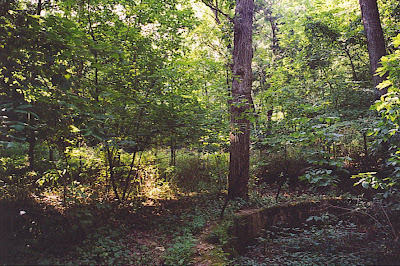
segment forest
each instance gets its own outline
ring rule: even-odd
[[[395,0],[0,0],[0,265],[99,265],[399,265],[400,256],[400,2]]]

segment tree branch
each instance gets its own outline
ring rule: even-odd
[[[234,23],[234,19],[227,14],[221,10],[216,6],[214,6],[211,4],[206,0],[202,0],[203,3],[208,7],[215,12],[219,13],[224,16],[232,23]]]

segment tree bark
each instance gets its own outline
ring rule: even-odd
[[[353,80],[355,81],[359,81],[357,74],[355,65],[354,64],[353,59],[348,48],[347,48],[345,44],[344,43],[343,49],[349,60],[349,61],[352,71]]]
[[[28,142],[29,144],[28,152],[29,164],[29,170],[34,170],[35,155],[35,151],[36,139],[34,130],[29,130]]]
[[[248,198],[249,163],[250,129],[249,115],[253,105],[251,93],[252,85],[252,71],[251,66],[253,53],[252,46],[252,28],[254,8],[254,0],[236,0],[236,6],[234,24],[234,38],[233,61],[232,71],[233,75],[232,90],[232,99],[230,102],[231,120],[230,147],[230,159],[228,181],[228,198],[234,198],[239,197],[244,198]]]
[[[359,0],[362,15],[362,19],[367,40],[367,44],[369,55],[372,78],[376,98],[378,98],[383,94],[387,93],[387,89],[377,89],[377,85],[383,81],[385,77],[378,76],[375,74],[377,69],[380,66],[379,62],[382,56],[386,55],[385,43],[379,15],[379,12],[376,0]]]
[[[107,155],[109,170],[109,176],[111,183],[115,196],[119,203],[121,203],[121,199],[119,195],[117,186],[114,174],[115,174],[114,169],[115,165],[115,159],[114,150],[110,150],[110,149],[107,145],[106,149],[107,147],[106,153],[107,151]]]
[[[42,8],[42,0],[38,0],[36,12],[36,15],[40,16]]]
[[[29,166],[29,170],[33,171],[34,169],[35,155],[36,137],[35,130],[32,128],[27,131],[27,141],[29,145],[28,150]],[[32,127],[33,127],[34,123],[34,119],[31,114],[32,113],[28,113],[27,116],[27,123]]]

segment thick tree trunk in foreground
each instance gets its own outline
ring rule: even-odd
[[[231,199],[237,197],[248,198],[249,165],[250,125],[248,117],[253,106],[251,94],[252,82],[252,71],[251,66],[253,53],[252,48],[252,24],[253,20],[254,4],[253,0],[236,0],[236,7],[234,23],[234,40],[233,63],[232,69],[233,77],[232,95],[233,99],[230,103],[231,113],[231,123],[232,131],[230,134],[230,159],[228,181],[228,195]]]
[[[382,29],[376,0],[359,0],[362,15],[362,19],[367,39],[367,43],[369,55],[370,62],[371,72],[373,76],[373,86],[374,84],[376,98],[378,98],[383,94],[387,93],[387,89],[380,90],[375,87],[383,81],[385,77],[376,76],[375,73],[380,64],[379,63],[382,56],[386,55],[385,43]]]

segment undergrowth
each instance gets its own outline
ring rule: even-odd
[[[242,256],[232,261],[232,265],[335,265],[376,265],[397,264],[399,257],[400,246],[387,232],[366,224],[357,224],[347,220],[343,220],[333,214],[328,213],[324,213],[320,215],[309,217],[303,227],[299,228],[292,228],[283,226],[273,226],[264,231],[261,236],[256,239],[256,243],[252,246],[248,247],[246,253]]]

